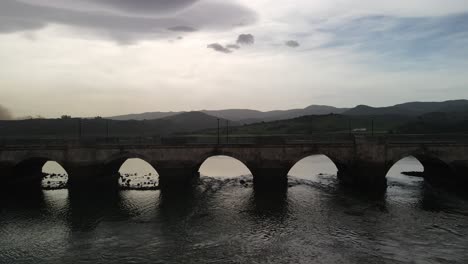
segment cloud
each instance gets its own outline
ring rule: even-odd
[[[192,5],[199,0],[130,0],[88,0],[88,2],[92,2],[101,4],[104,6],[109,7],[128,12],[135,12],[150,13],[159,12],[176,11],[185,8]]]
[[[216,51],[224,53],[229,53],[233,52],[229,49],[225,47],[218,43],[212,43],[214,44],[210,44],[206,47],[209,48],[210,48]]]
[[[198,0],[85,0],[75,1],[53,0],[15,0],[17,1],[41,6],[75,10],[78,11],[103,11],[121,14],[142,14],[154,16],[161,14],[173,13],[189,7],[200,1]]]
[[[146,0],[136,0],[130,1],[124,0],[74,1],[52,0],[48,1],[42,0],[35,1],[29,0],[2,0],[0,4],[0,33],[7,33],[40,29],[50,24],[59,24],[82,29],[88,29],[98,37],[110,38],[125,43],[146,39],[150,39],[166,37],[171,31],[182,32],[192,32],[196,29],[223,31],[233,29],[241,24],[251,24],[255,22],[257,17],[255,12],[239,4],[209,0],[160,0],[156,1]]]
[[[9,110],[1,105],[0,106],[0,120],[11,120],[12,118],[12,116]]]
[[[240,46],[235,44],[230,44],[226,46],[227,48],[232,49],[240,49]]]
[[[291,40],[287,41],[285,43],[286,46],[294,48],[299,47],[300,45],[297,41]]]
[[[239,35],[237,40],[237,44],[242,45],[251,45],[255,43],[255,39],[253,35],[251,34],[243,34]]]
[[[182,32],[194,32],[198,30],[194,28],[189,26],[174,26],[176,27],[171,27],[167,29],[171,31]]]
[[[352,19],[336,25],[326,26],[322,27],[320,31],[333,37],[323,48],[336,48],[347,47],[360,52],[373,53],[392,59],[400,60],[403,58],[413,61],[437,57],[440,57],[445,60],[448,58],[462,58],[468,55],[466,48],[468,44],[468,13],[438,17],[404,17],[382,16],[368,16]]]

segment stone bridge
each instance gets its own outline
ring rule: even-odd
[[[13,143],[7,142],[0,143],[0,186],[7,188],[14,186],[34,185],[40,183],[42,166],[48,161],[57,161],[69,174],[69,188],[91,185],[116,185],[120,166],[129,158],[140,158],[151,164],[159,174],[161,188],[188,184],[199,176],[198,170],[204,161],[210,157],[220,155],[230,156],[244,163],[253,175],[255,186],[286,186],[288,172],[300,160],[311,155],[325,155],[332,160],[338,169],[338,176],[341,182],[364,189],[379,191],[386,189],[386,174],[391,167],[401,159],[410,156],[416,157],[424,166],[426,180],[438,185],[466,190],[468,183],[468,136],[458,135],[429,136],[419,135],[377,136],[356,136],[351,135],[326,139],[310,137],[298,140],[282,140],[277,143],[267,140],[238,143],[232,138],[230,145],[226,143],[180,142],[171,144],[140,141],[136,142],[84,142],[78,141]]]

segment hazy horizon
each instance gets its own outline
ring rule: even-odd
[[[442,102],[444,101],[410,101],[406,102],[401,102],[391,105],[385,105],[379,106],[362,104],[351,106],[343,106],[345,107],[330,105],[311,104],[303,107],[297,108],[288,108],[282,109],[278,108],[265,110],[242,108],[236,108],[214,109],[202,109],[180,110],[158,111],[159,110],[140,112],[131,112],[119,114],[104,116],[98,114],[87,116],[75,116],[64,113],[54,116],[32,115],[19,116],[15,116],[10,110],[0,105],[0,120],[20,119],[25,118],[35,118],[39,117],[48,118],[59,118],[63,116],[70,116],[76,118],[82,118],[105,117],[103,118],[131,115],[136,115],[148,113],[153,113],[157,112],[166,113],[184,113],[195,112],[212,111],[241,110],[266,112],[275,111],[285,111],[299,109],[304,109],[310,106],[329,106],[342,109],[351,109],[360,105],[364,105],[377,108],[382,107],[388,107],[400,104],[407,103],[424,102],[422,103]],[[463,98],[447,100],[446,101],[468,100]]]
[[[311,1],[301,0],[296,1],[236,0],[137,0],[131,1],[4,0],[0,4],[0,104],[17,118],[28,116],[58,117],[64,115],[89,117],[94,116],[109,116],[160,111],[189,111],[207,109],[251,109],[263,111],[303,108],[313,104],[340,107],[352,107],[362,104],[379,107],[414,101],[440,101],[468,98],[468,49],[468,2],[455,0],[371,1],[330,0]],[[7,111],[0,108],[0,115],[8,116]]]

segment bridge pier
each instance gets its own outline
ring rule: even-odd
[[[195,166],[181,167],[162,167],[159,165],[157,170],[159,175],[159,185],[161,189],[176,189],[189,187],[194,184],[198,181],[200,175]]]
[[[468,161],[456,161],[451,164],[452,169],[453,168],[457,189],[463,193],[467,194],[468,192]]]
[[[468,161],[457,161],[447,164],[439,160],[430,159],[430,160],[425,159],[421,161],[424,167],[424,177],[426,181],[430,184],[435,187],[440,187],[449,190],[455,191],[461,193],[465,193],[468,189]]]
[[[381,193],[386,191],[387,185],[386,177],[387,171],[387,165],[383,163],[377,162],[359,161],[355,161],[350,164],[346,166],[342,165],[338,166],[338,178],[343,185],[350,186],[356,189],[372,193]]]
[[[288,184],[288,180],[287,175],[289,171],[289,167],[279,168],[264,168],[252,167],[251,170],[253,177],[254,188],[257,190],[276,190],[287,189]]]
[[[18,190],[22,189],[29,190],[40,189],[43,176],[42,169],[43,163],[31,162],[26,162],[28,163],[18,165],[6,164],[0,164],[0,173],[1,177],[0,188],[6,190]]]
[[[0,163],[0,189],[7,189],[9,184],[8,184],[14,174],[14,166],[8,163]]]
[[[105,166],[97,164],[88,164],[72,165],[68,164],[64,166],[68,174],[68,185],[70,189],[100,189],[105,190],[118,189],[118,174],[112,171],[106,170]]]

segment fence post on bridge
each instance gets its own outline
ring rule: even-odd
[[[226,144],[229,144],[229,120],[226,120]]]
[[[217,122],[217,145],[221,144],[220,143],[220,120],[218,117]]]

